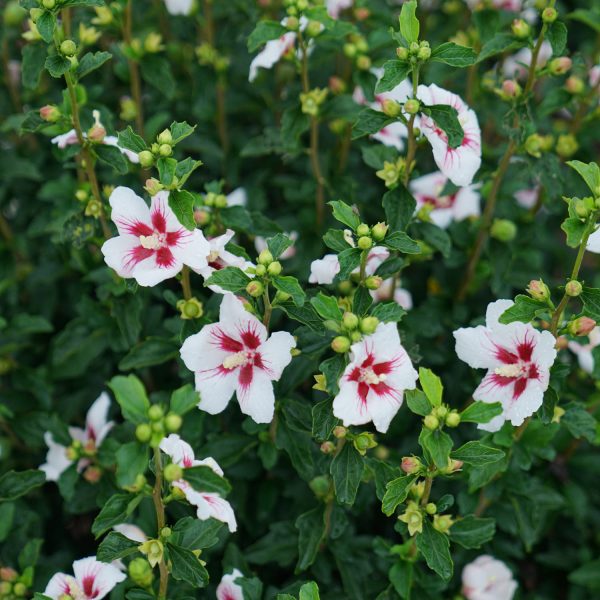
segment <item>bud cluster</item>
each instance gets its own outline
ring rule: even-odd
[[[405,158],[400,157],[394,162],[384,161],[383,169],[376,172],[376,176],[383,180],[387,188],[392,189],[397,186],[398,182],[402,180],[406,172],[407,167]]]
[[[165,158],[171,156],[174,144],[171,133],[169,129],[164,129],[157,137],[155,142],[151,146],[151,150],[144,150],[139,153],[138,156],[140,164],[143,168],[148,168],[152,167],[157,159],[162,157]]]
[[[173,412],[169,412],[166,416],[163,409],[159,404],[155,404],[149,407],[148,414],[149,422],[138,424],[136,428],[136,438],[143,443],[148,443],[154,448],[158,446],[167,433],[174,433],[179,430],[182,424],[182,420],[181,416]]]
[[[283,269],[282,265],[279,261],[275,260],[272,254],[268,249],[264,249],[259,254],[256,267],[247,270],[257,276],[246,287],[246,292],[252,297],[257,298],[263,295],[265,291],[265,286],[269,281],[269,277],[275,277],[280,275]],[[275,297],[276,301],[284,301],[288,300],[290,296],[284,292],[278,291]]]
[[[164,50],[162,35],[155,32],[149,32],[143,40],[136,38],[132,39],[130,44],[125,49],[126,54],[132,59],[137,60],[141,59],[145,54],[155,54]]]
[[[354,61],[354,63],[359,70],[368,71],[371,67],[371,59],[367,54],[369,50],[369,46],[366,38],[359,34],[351,34],[348,38],[348,42],[344,43],[343,50],[345,56]]]
[[[345,353],[349,351],[352,344],[361,340],[363,335],[370,335],[375,331],[380,321],[376,317],[370,316],[360,318],[352,312],[346,312],[343,316],[340,331],[345,335],[340,335],[335,337],[331,344],[333,350],[338,353]]]
[[[27,574],[27,568],[21,576],[15,569],[8,567],[0,567],[0,600],[15,600],[29,595],[29,587],[31,584],[31,574]]]
[[[422,41],[420,42],[413,42],[407,47],[398,47],[396,51],[397,56],[400,60],[409,61],[414,64],[427,61],[431,55],[431,49],[428,41]]]
[[[437,407],[433,407],[431,413],[425,416],[423,421],[426,428],[433,431],[443,427],[444,425],[448,427],[455,428],[461,423],[461,417],[457,410],[451,409],[445,404],[442,404]]]
[[[203,66],[210,66],[218,73],[223,73],[230,67],[230,59],[220,54],[218,50],[208,42],[204,42],[199,46],[195,50],[199,64]]]

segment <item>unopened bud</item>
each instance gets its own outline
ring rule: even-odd
[[[396,118],[401,114],[402,110],[402,106],[396,101],[389,98],[387,98],[382,101],[381,106],[384,114],[392,118]]]
[[[248,283],[246,287],[246,292],[252,297],[257,298],[261,296],[264,292],[264,288],[263,284],[259,281],[254,280]]]
[[[140,164],[143,168],[148,168],[153,166],[154,162],[154,157],[152,153],[147,150],[139,152],[138,156]]]
[[[142,423],[137,425],[135,433],[136,437],[139,441],[143,443],[147,443],[150,439],[152,435],[152,431],[151,426],[147,423]]]
[[[419,458],[413,456],[407,457],[402,458],[401,464],[401,468],[405,473],[410,474],[414,474],[419,472],[423,467],[423,465]]]
[[[542,15],[542,21],[545,23],[552,23],[557,19],[558,15],[558,13],[556,9],[552,7],[547,7],[543,10]]]
[[[56,122],[60,119],[61,115],[61,111],[57,106],[53,105],[47,105],[42,107],[39,112],[40,116],[44,121],[52,123]]]
[[[157,404],[153,404],[148,410],[148,414],[149,418],[153,421],[158,421],[162,419],[164,415],[164,412],[161,406]]]
[[[572,65],[572,60],[568,57],[564,56],[553,59],[550,63],[549,68],[550,72],[554,75],[562,75],[566,73],[571,69]]]
[[[153,581],[154,576],[153,575],[152,568],[147,559],[138,556],[131,561],[128,567],[128,573],[134,583],[143,588],[149,588]]]
[[[431,55],[431,48],[427,47],[420,47],[417,53],[417,58],[422,61],[425,61],[429,59]]]
[[[322,498],[326,496],[329,492],[330,488],[330,478],[324,475],[321,475],[314,478],[309,482],[309,486],[317,498]]]
[[[356,235],[360,237],[361,236],[369,236],[370,232],[370,227],[365,223],[360,223],[356,229]]]
[[[596,325],[596,321],[588,317],[583,316],[573,320],[569,323],[568,327],[568,331],[571,335],[578,336],[584,336],[588,335],[595,329]]]
[[[77,52],[77,46],[73,40],[68,39],[63,41],[60,45],[60,52],[65,56],[69,57],[74,56]]]
[[[349,58],[353,58],[355,57],[357,53],[357,49],[355,45],[355,44],[350,43],[346,43],[343,47],[343,51],[345,56]]]
[[[416,99],[412,98],[407,100],[404,105],[404,109],[407,114],[413,115],[418,113],[420,109],[420,102]]]
[[[511,27],[513,35],[519,39],[525,39],[530,35],[531,31],[531,27],[527,22],[522,19],[514,19]]]
[[[183,469],[178,465],[174,463],[169,463],[164,469],[164,476],[166,481],[171,482],[179,480],[183,477]]]
[[[569,158],[576,153],[579,148],[579,145],[574,135],[570,134],[559,135],[556,145],[556,151],[559,156],[563,158]]]
[[[305,31],[307,37],[312,37],[312,38],[316,37],[320,34],[323,29],[323,25],[319,22],[314,20],[308,21]]]
[[[90,466],[86,468],[83,474],[84,479],[90,483],[97,483],[101,479],[102,473],[101,468],[94,466]]]
[[[335,450],[335,445],[332,441],[327,441],[322,443],[320,447],[320,451],[324,454],[330,454],[334,452]]]
[[[585,84],[582,79],[576,76],[572,75],[565,81],[565,88],[570,94],[577,95],[583,93],[585,89]]]
[[[376,241],[382,241],[385,237],[387,233],[388,229],[388,225],[384,222],[380,222],[372,227],[371,232],[371,237]]]
[[[376,290],[380,288],[383,282],[382,278],[378,276],[373,275],[366,278],[365,283],[366,288],[370,290]]]
[[[371,237],[369,236],[362,236],[358,238],[357,243],[358,248],[362,250],[367,250],[371,248],[373,243]]]
[[[336,426],[333,430],[333,434],[337,439],[341,439],[345,438],[348,432],[347,428],[343,426]]]
[[[154,196],[164,189],[164,186],[155,178],[148,178],[145,183],[145,187],[146,191],[151,195],[149,196]]]
[[[350,348],[351,342],[349,338],[345,336],[336,336],[331,343],[331,347],[335,352],[339,353],[343,353],[347,352]]]
[[[351,312],[345,312],[342,319],[342,324],[345,329],[349,330],[353,330],[357,328],[359,324],[359,317],[355,314]]]
[[[445,422],[447,426],[452,428],[456,427],[460,424],[461,420],[461,418],[458,412],[453,410],[449,412],[445,419]]]
[[[171,145],[173,141],[171,131],[168,129],[164,129],[157,137],[157,141],[159,145],[163,144],[167,144]]]
[[[403,47],[398,47],[396,50],[397,57],[401,60],[408,60],[409,56],[409,51],[407,48]]]
[[[426,504],[425,509],[428,514],[433,515],[437,512],[437,507],[435,503],[434,503],[431,502]]]
[[[281,274],[282,270],[282,266],[280,262],[279,261],[276,261],[272,262],[268,265],[267,270],[268,275],[273,276],[277,276]]]
[[[255,267],[254,271],[256,275],[256,276],[261,277],[265,276],[267,273],[267,268],[265,265],[259,264]]]
[[[531,280],[527,288],[527,291],[532,298],[536,300],[543,301],[547,301],[550,297],[550,291],[547,285],[541,280]]]
[[[516,98],[520,97],[522,93],[522,89],[520,85],[514,80],[504,80],[502,84],[502,90],[501,94],[502,98],[507,100]]]
[[[579,296],[583,290],[583,286],[579,281],[575,280],[571,280],[566,284],[565,288],[565,292],[568,296],[575,297]]]
[[[490,230],[490,234],[493,238],[503,242],[510,242],[516,237],[517,231],[517,227],[512,221],[505,219],[495,219]]]
[[[88,131],[88,138],[93,142],[99,143],[103,141],[106,136],[106,129],[101,125],[95,123]]]
[[[167,414],[164,421],[165,423],[165,428],[168,433],[173,433],[177,431],[181,428],[182,424],[182,416],[172,412]]]
[[[286,19],[285,25],[286,27],[289,31],[297,31],[299,28],[299,20],[296,16],[291,16]]]
[[[274,258],[270,251],[266,249],[261,251],[258,257],[258,263],[267,266],[271,263],[273,262]]]
[[[0,580],[8,582],[14,582],[18,577],[18,573],[13,568],[9,567],[0,567]]]
[[[158,153],[163,157],[168,157],[172,154],[173,150],[172,146],[169,144],[161,144],[159,147]]]
[[[362,55],[357,58],[356,63],[357,68],[360,70],[366,71],[370,69],[372,64],[371,60],[368,56],[364,55]]]
[[[432,414],[428,414],[424,419],[424,424],[427,429],[434,430],[438,429],[439,425],[439,419],[434,415]]]

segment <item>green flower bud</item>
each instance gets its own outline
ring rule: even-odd
[[[335,352],[340,353],[344,353],[349,351],[351,345],[351,342],[349,338],[345,336],[336,336],[331,343],[331,347]]]
[[[360,331],[354,330],[350,335],[350,340],[354,343],[358,342],[362,339],[362,335]]]
[[[565,292],[568,296],[572,297],[576,297],[580,295],[583,289],[582,285],[579,281],[575,280],[571,280],[566,284],[565,288]]]
[[[306,37],[312,37],[312,38],[316,37],[320,34],[323,29],[323,25],[317,21],[312,20],[308,22],[305,31]]]
[[[418,113],[420,108],[420,102],[416,99],[413,98],[406,101],[404,105],[404,110],[409,114],[413,115]]]
[[[410,54],[417,54],[420,48],[420,46],[418,42],[411,42],[409,46],[409,50]]]
[[[9,596],[12,591],[13,585],[9,582],[5,581],[0,583],[0,597],[4,598],[5,596]]]
[[[579,95],[585,91],[585,85],[584,81],[580,78],[576,76],[572,75],[566,80],[565,84],[565,88],[570,94],[575,95]]]
[[[366,71],[370,69],[372,65],[372,61],[369,57],[365,55],[362,55],[357,58],[356,63],[357,68],[360,70]]]
[[[367,224],[363,223],[362,223],[357,227],[356,232],[357,236],[369,236],[370,232],[370,228]]]
[[[137,557],[131,561],[128,567],[128,573],[134,583],[143,588],[149,588],[152,584],[154,576],[152,570],[152,568],[147,560],[141,557]]]
[[[69,57],[74,56],[77,52],[77,46],[73,40],[68,39],[63,41],[60,45],[60,52],[65,56]]]
[[[267,270],[268,275],[273,276],[277,276],[281,274],[282,270],[282,266],[280,262],[278,261],[274,261],[268,265]]]
[[[388,225],[384,222],[380,222],[372,227],[371,232],[371,237],[376,241],[382,241],[387,234],[388,229]]]
[[[348,432],[347,428],[343,426],[335,426],[333,430],[333,434],[337,439],[341,439],[345,438]]]
[[[342,324],[345,329],[349,330],[353,330],[357,328],[359,324],[359,317],[355,314],[351,312],[345,312],[342,319]]]
[[[261,251],[258,257],[258,263],[267,266],[271,263],[273,262],[274,258],[270,251],[267,249]]]
[[[558,13],[556,9],[552,7],[547,7],[543,10],[542,15],[542,21],[545,23],[552,23],[557,19],[558,15]]]
[[[267,267],[264,266],[266,265],[258,264],[255,268],[255,273],[258,277],[262,277],[266,275],[267,271]]]
[[[417,58],[422,61],[425,61],[429,59],[431,55],[431,49],[428,47],[422,47],[418,50],[417,54]]]
[[[357,53],[357,49],[355,45],[351,43],[345,43],[343,47],[343,51],[345,56],[349,58],[353,58],[355,57]]]
[[[153,567],[161,561],[163,557],[164,549],[163,545],[161,541],[156,539],[151,539],[138,546],[139,551],[147,556],[149,564]]]
[[[530,36],[531,31],[531,27],[527,22],[522,19],[514,19],[511,27],[513,35],[519,39],[525,39]]]
[[[324,475],[322,475],[314,478],[309,482],[309,486],[317,498],[323,498],[329,493],[330,487],[330,478]]]
[[[384,114],[392,118],[396,118],[401,114],[402,110],[402,106],[396,101],[389,98],[385,98],[382,103],[382,109]],[[357,234],[360,235],[358,232],[357,230]]]
[[[216,196],[214,200],[214,206],[217,208],[226,208],[227,206],[227,198],[224,194],[220,194]]]
[[[563,158],[569,158],[575,154],[579,148],[579,145],[574,135],[570,134],[559,135],[556,145],[556,150],[557,154]]]
[[[160,156],[164,157],[168,157],[172,154],[173,150],[172,146],[169,144],[161,144],[159,147],[159,152]]]
[[[377,446],[377,442],[375,441],[374,434],[366,432],[361,432],[358,436],[354,438],[353,443],[354,447],[360,454],[364,456],[368,450]]]
[[[175,413],[171,412],[166,415],[164,420],[165,428],[168,433],[173,433],[177,431],[181,428],[182,424],[182,417]]]
[[[403,47],[398,47],[396,50],[397,57],[401,60],[405,61],[408,60],[409,56],[409,51],[407,48]]]
[[[434,515],[433,522],[433,528],[442,533],[447,534],[454,522],[450,515]]]
[[[147,423],[142,423],[137,425],[135,433],[136,437],[140,442],[145,443],[149,442],[152,435],[152,431],[151,426]]]
[[[50,10],[56,7],[56,0],[42,0],[42,6],[47,9]]]
[[[164,469],[164,476],[166,481],[171,482],[179,480],[183,477],[183,469],[178,465],[174,463],[169,463]]]
[[[363,334],[368,335],[374,333],[377,328],[379,324],[379,319],[372,316],[361,318],[360,323],[360,330]]]
[[[160,532],[160,537],[164,539],[165,539],[169,538],[172,534],[172,530],[170,527],[166,526],[162,528]]]
[[[453,410],[446,417],[445,422],[448,427],[452,427],[452,428],[456,427],[460,424],[461,420],[460,414],[457,411]]]
[[[379,289],[383,281],[382,277],[372,275],[366,278],[365,283],[366,288],[370,290],[375,290]]]
[[[59,108],[55,105],[47,105],[42,107],[39,112],[40,116],[44,121],[52,123],[57,122],[61,117],[61,112]]]
[[[517,231],[517,227],[512,221],[505,219],[495,219],[492,225],[490,232],[491,237],[503,242],[510,242],[516,237]]]
[[[531,280],[527,288],[527,291],[533,299],[541,301],[547,301],[550,297],[550,291],[547,285],[541,280]]]
[[[148,415],[152,422],[153,421],[158,421],[162,419],[164,415],[164,412],[161,406],[157,404],[151,405],[148,411]]]
[[[181,318],[185,320],[197,319],[202,317],[203,313],[203,305],[197,298],[193,297],[187,300],[182,299],[177,302],[177,308],[181,313]]]
[[[424,419],[424,424],[426,428],[433,431],[434,430],[438,429],[439,425],[439,421],[437,417],[432,414],[428,414]]]
[[[15,582],[13,589],[13,593],[18,597],[24,597],[27,593],[27,588],[25,584],[21,582],[17,582],[16,584]]]
[[[169,129],[164,129],[157,137],[157,142],[159,145],[166,144],[172,145],[173,142],[172,135]]]
[[[3,16],[4,24],[8,27],[17,27],[21,25],[22,21],[26,18],[27,14],[26,10],[19,6],[19,4],[16,0],[12,0],[6,5]]]
[[[264,292],[264,288],[263,284],[259,281],[253,280],[246,286],[246,292],[252,297],[257,298],[261,296]]]
[[[361,250],[367,250],[371,248],[372,246],[372,241],[371,237],[367,236],[362,236],[358,238],[357,245]]]
[[[291,16],[286,19],[285,23],[285,27],[290,31],[298,31],[299,27],[299,20],[296,16]]]
[[[164,433],[164,424],[162,419],[159,420],[155,421],[153,421],[150,426],[153,432],[157,434],[163,435]]]
[[[426,512],[431,515],[434,515],[437,511],[437,507],[435,503],[429,502],[425,507]]]
[[[572,65],[572,60],[568,57],[564,56],[562,57],[558,57],[550,61],[549,69],[552,74],[557,76],[562,75],[566,73],[571,69]]]
[[[138,156],[140,164],[143,168],[151,168],[154,164],[154,157],[152,153],[147,150],[139,152]]]

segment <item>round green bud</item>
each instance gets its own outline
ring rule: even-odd
[[[141,557],[137,557],[131,561],[128,567],[129,575],[133,581],[136,584],[143,588],[149,588],[151,585],[154,578],[152,568],[147,559]]]
[[[326,441],[322,443],[320,447],[320,451],[324,454],[330,454],[334,452],[335,450],[335,444],[330,441]]]
[[[576,76],[572,75],[565,82],[565,88],[570,94],[577,95],[583,93],[585,90],[585,85],[584,81],[580,78]]]
[[[27,588],[24,583],[20,582],[16,582],[18,583],[15,583],[13,589],[13,593],[18,597],[24,597],[27,593]]]
[[[274,261],[268,265],[267,270],[268,275],[273,276],[277,276],[281,274],[282,270],[282,266],[280,262],[278,261]]]
[[[154,421],[150,424],[151,430],[155,433],[162,435],[164,434],[164,424],[162,420],[163,419],[155,421]]]
[[[143,168],[151,168],[154,164],[154,157],[152,153],[147,150],[139,152],[138,156],[140,164]]]
[[[367,250],[371,248],[372,246],[372,241],[371,237],[366,236],[362,236],[358,238],[357,245],[361,250]]]
[[[357,49],[355,45],[351,43],[345,43],[343,47],[343,51],[345,56],[349,58],[353,58],[355,57],[357,53]]]
[[[336,336],[331,343],[331,347],[335,352],[340,353],[344,353],[349,351],[351,345],[351,342],[349,338],[345,336]]]
[[[60,52],[65,56],[70,57],[75,55],[77,51],[77,46],[73,40],[68,39],[63,41],[60,45]]]
[[[159,147],[159,152],[160,156],[164,157],[168,157],[172,154],[173,150],[172,146],[169,144],[161,144]]]
[[[401,60],[407,60],[409,57],[409,51],[407,48],[403,47],[398,47],[396,50],[397,57]]]
[[[224,194],[220,194],[215,197],[214,202],[214,206],[217,208],[226,208],[227,206],[227,198]]]
[[[440,406],[435,408],[434,408],[432,412],[438,417],[442,419],[447,415],[449,411],[447,406],[443,405]]]
[[[173,141],[172,136],[172,135],[169,129],[164,129],[157,137],[157,143],[160,145],[164,144],[168,144],[171,145]]]
[[[362,37],[360,37],[355,40],[356,45],[358,52],[365,54],[364,53],[368,52],[369,48],[369,47],[368,43],[366,39]]]
[[[140,442],[145,443],[149,442],[152,435],[152,430],[151,426],[147,423],[142,423],[137,425],[135,433],[136,437]]]
[[[56,7],[56,0],[42,0],[42,6],[47,9],[50,10]]]
[[[273,262],[274,258],[270,251],[267,249],[261,251],[258,257],[258,263],[267,266],[271,263]]]
[[[360,331],[356,330],[350,334],[350,338],[353,344],[354,343],[358,342],[362,339],[362,335]]]
[[[363,223],[362,223],[357,227],[356,232],[357,236],[369,236],[370,232],[370,228],[367,224]]]
[[[305,30],[306,35],[313,38],[318,36],[322,32],[323,28],[322,24],[317,21],[312,20],[308,23]]]
[[[510,242],[516,237],[517,231],[516,225],[512,221],[505,219],[495,219],[490,230],[490,234],[493,238],[503,242]]]
[[[577,216],[582,219],[587,219],[591,211],[591,207],[587,205],[589,204],[583,199],[577,199],[574,203],[574,209]]]
[[[164,415],[164,412],[161,406],[157,404],[155,404],[149,407],[148,414],[149,418],[153,421],[157,421],[162,419]]]
[[[351,312],[345,312],[342,319],[342,324],[345,329],[349,330],[353,330],[357,328],[359,324],[359,317],[355,314]]]
[[[425,507],[426,512],[431,515],[435,514],[437,511],[437,507],[435,503],[429,502],[431,503],[427,503]]]
[[[420,102],[416,99],[412,98],[412,99],[407,100],[404,105],[404,110],[409,114],[413,115],[418,113],[420,109]]]
[[[372,227],[371,233],[371,237],[376,241],[382,241],[387,234],[388,228],[388,224],[380,222]]]
[[[337,439],[341,439],[345,438],[348,432],[347,428],[343,426],[335,426],[333,430],[333,434]]]
[[[356,63],[357,69],[365,71],[370,69],[372,64],[371,60],[367,55],[362,55],[357,58]]]
[[[542,15],[542,21],[545,23],[552,23],[557,19],[558,15],[558,13],[556,9],[552,7],[547,7],[543,10]]]
[[[255,274],[260,277],[262,277],[266,275],[267,271],[267,267],[264,266],[266,265],[258,264],[255,268]]]
[[[178,465],[174,463],[169,463],[164,469],[164,476],[166,481],[171,482],[179,480],[183,477],[183,469]]]
[[[439,421],[437,417],[432,414],[428,414],[424,419],[424,424],[426,428],[430,430],[434,430],[438,429],[439,425]]]
[[[174,433],[180,429],[182,425],[182,417],[175,413],[170,413],[165,417],[164,422],[166,431],[170,433]]]
[[[321,498],[328,494],[330,487],[330,481],[328,477],[324,475],[321,475],[314,478],[309,482],[309,486],[317,498]]]
[[[257,298],[261,296],[264,292],[264,288],[263,284],[259,281],[254,280],[249,283],[246,287],[246,292],[252,297]]]
[[[582,293],[583,287],[579,281],[575,280],[571,280],[566,284],[565,288],[565,292],[568,296],[573,297],[577,297]]]
[[[420,46],[418,42],[411,42],[409,46],[409,50],[410,54],[417,54],[420,48]]]
[[[519,39],[525,39],[530,35],[531,31],[531,27],[527,22],[522,19],[514,19],[511,27],[513,35]]]
[[[172,534],[172,530],[170,527],[166,526],[162,528],[160,532],[160,537],[165,539],[170,537]]]
[[[420,47],[417,53],[417,58],[422,61],[425,61],[429,59],[431,55],[431,49],[428,47]]]
[[[452,427],[452,428],[456,427],[460,424],[461,420],[460,414],[456,411],[452,410],[446,417],[445,422],[448,427]]]
[[[370,290],[376,290],[380,288],[383,282],[382,278],[378,276],[373,275],[366,278],[365,283],[366,288]]]
[[[363,334],[368,335],[374,333],[377,328],[379,324],[379,319],[372,316],[362,318],[360,321],[360,330]]]
[[[8,596],[11,592],[13,587],[11,583],[6,581],[0,583],[0,597]]]
[[[20,4],[16,0],[12,0],[6,5],[3,16],[4,24],[9,27],[17,27],[20,25],[27,15],[27,11],[18,5]]]
[[[402,111],[402,106],[396,101],[389,98],[385,98],[381,104],[384,114],[389,117],[394,118],[398,117]]]

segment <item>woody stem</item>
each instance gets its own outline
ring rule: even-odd
[[[154,450],[155,482],[152,495],[156,515],[158,534],[159,538],[161,531],[165,525],[165,510],[162,498],[162,486],[163,480],[162,461],[160,451],[157,446]],[[159,585],[158,600],[166,600],[168,581],[169,575],[168,570],[163,558],[160,559],[159,566],[160,580]]]
[[[407,125],[408,133],[408,145],[406,159],[405,172],[403,178],[403,182],[404,186],[407,186],[410,179],[411,165],[414,160],[416,152],[416,140],[414,132],[414,125],[416,114],[412,114]],[[419,80],[419,67],[415,66],[412,79],[413,89],[412,97],[416,100]]]

